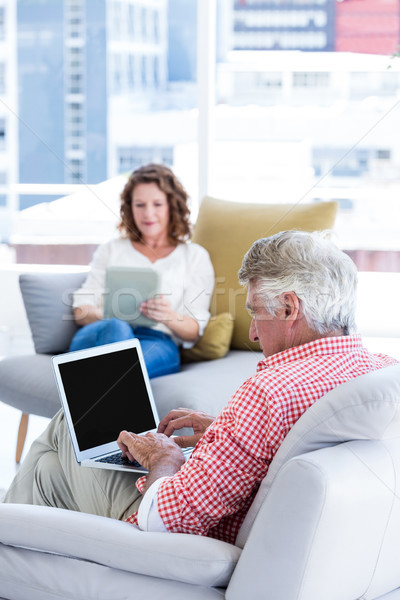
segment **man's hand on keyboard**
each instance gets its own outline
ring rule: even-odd
[[[216,418],[201,411],[180,408],[170,411],[161,421],[158,427],[158,432],[169,436],[173,435],[175,431],[185,427],[193,428],[193,435],[189,436],[177,436],[173,438],[176,444],[183,448],[195,446],[208,427]]]
[[[150,471],[147,477],[148,485],[146,485],[145,491],[156,478],[174,475],[186,460],[181,449],[175,443],[172,439],[163,434],[150,432],[145,435],[138,435],[124,430],[119,435],[117,442],[123,454],[131,460],[136,460],[142,465]]]

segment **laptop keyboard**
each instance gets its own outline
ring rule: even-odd
[[[120,465],[124,465],[135,467],[143,467],[138,461],[134,460],[135,461],[130,461],[126,456],[122,456],[122,452],[118,452],[101,458],[96,459],[95,462],[107,463],[111,464]],[[186,448],[182,449],[186,460],[189,458],[194,448],[190,447],[191,448]]]
[[[135,467],[141,467],[140,463],[136,461],[130,461],[126,456],[122,456],[122,452],[117,452],[117,453],[100,458],[99,458],[94,462],[99,462],[112,464],[119,465],[125,465]]]

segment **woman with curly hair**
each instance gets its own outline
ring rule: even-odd
[[[187,193],[172,171],[164,165],[150,164],[133,171],[121,195],[120,222],[118,226],[120,236],[100,246],[93,257],[89,274],[84,284],[74,295],[73,303],[75,320],[80,327],[71,342],[70,351],[138,337],[141,343],[149,377],[154,377],[178,371],[180,366],[180,346],[191,347],[202,334],[209,318],[209,305],[214,283],[214,271],[207,251],[202,247],[188,241],[191,234]],[[106,271],[111,266],[151,267],[160,275],[160,294],[141,303],[140,312],[155,323],[149,327],[131,325],[126,321],[114,318],[103,319],[103,300]]]

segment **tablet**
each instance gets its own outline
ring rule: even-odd
[[[133,326],[153,326],[155,321],[146,317],[140,312],[139,308],[142,302],[158,294],[160,283],[160,275],[154,270],[150,268],[122,267],[115,266],[107,268],[106,275],[104,301],[104,319],[117,318],[128,322]]]

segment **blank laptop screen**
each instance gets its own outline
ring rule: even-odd
[[[157,427],[152,411],[136,348],[131,348],[60,364],[59,368],[79,447],[82,451],[116,440],[121,430],[125,429],[137,433],[141,433]]]

